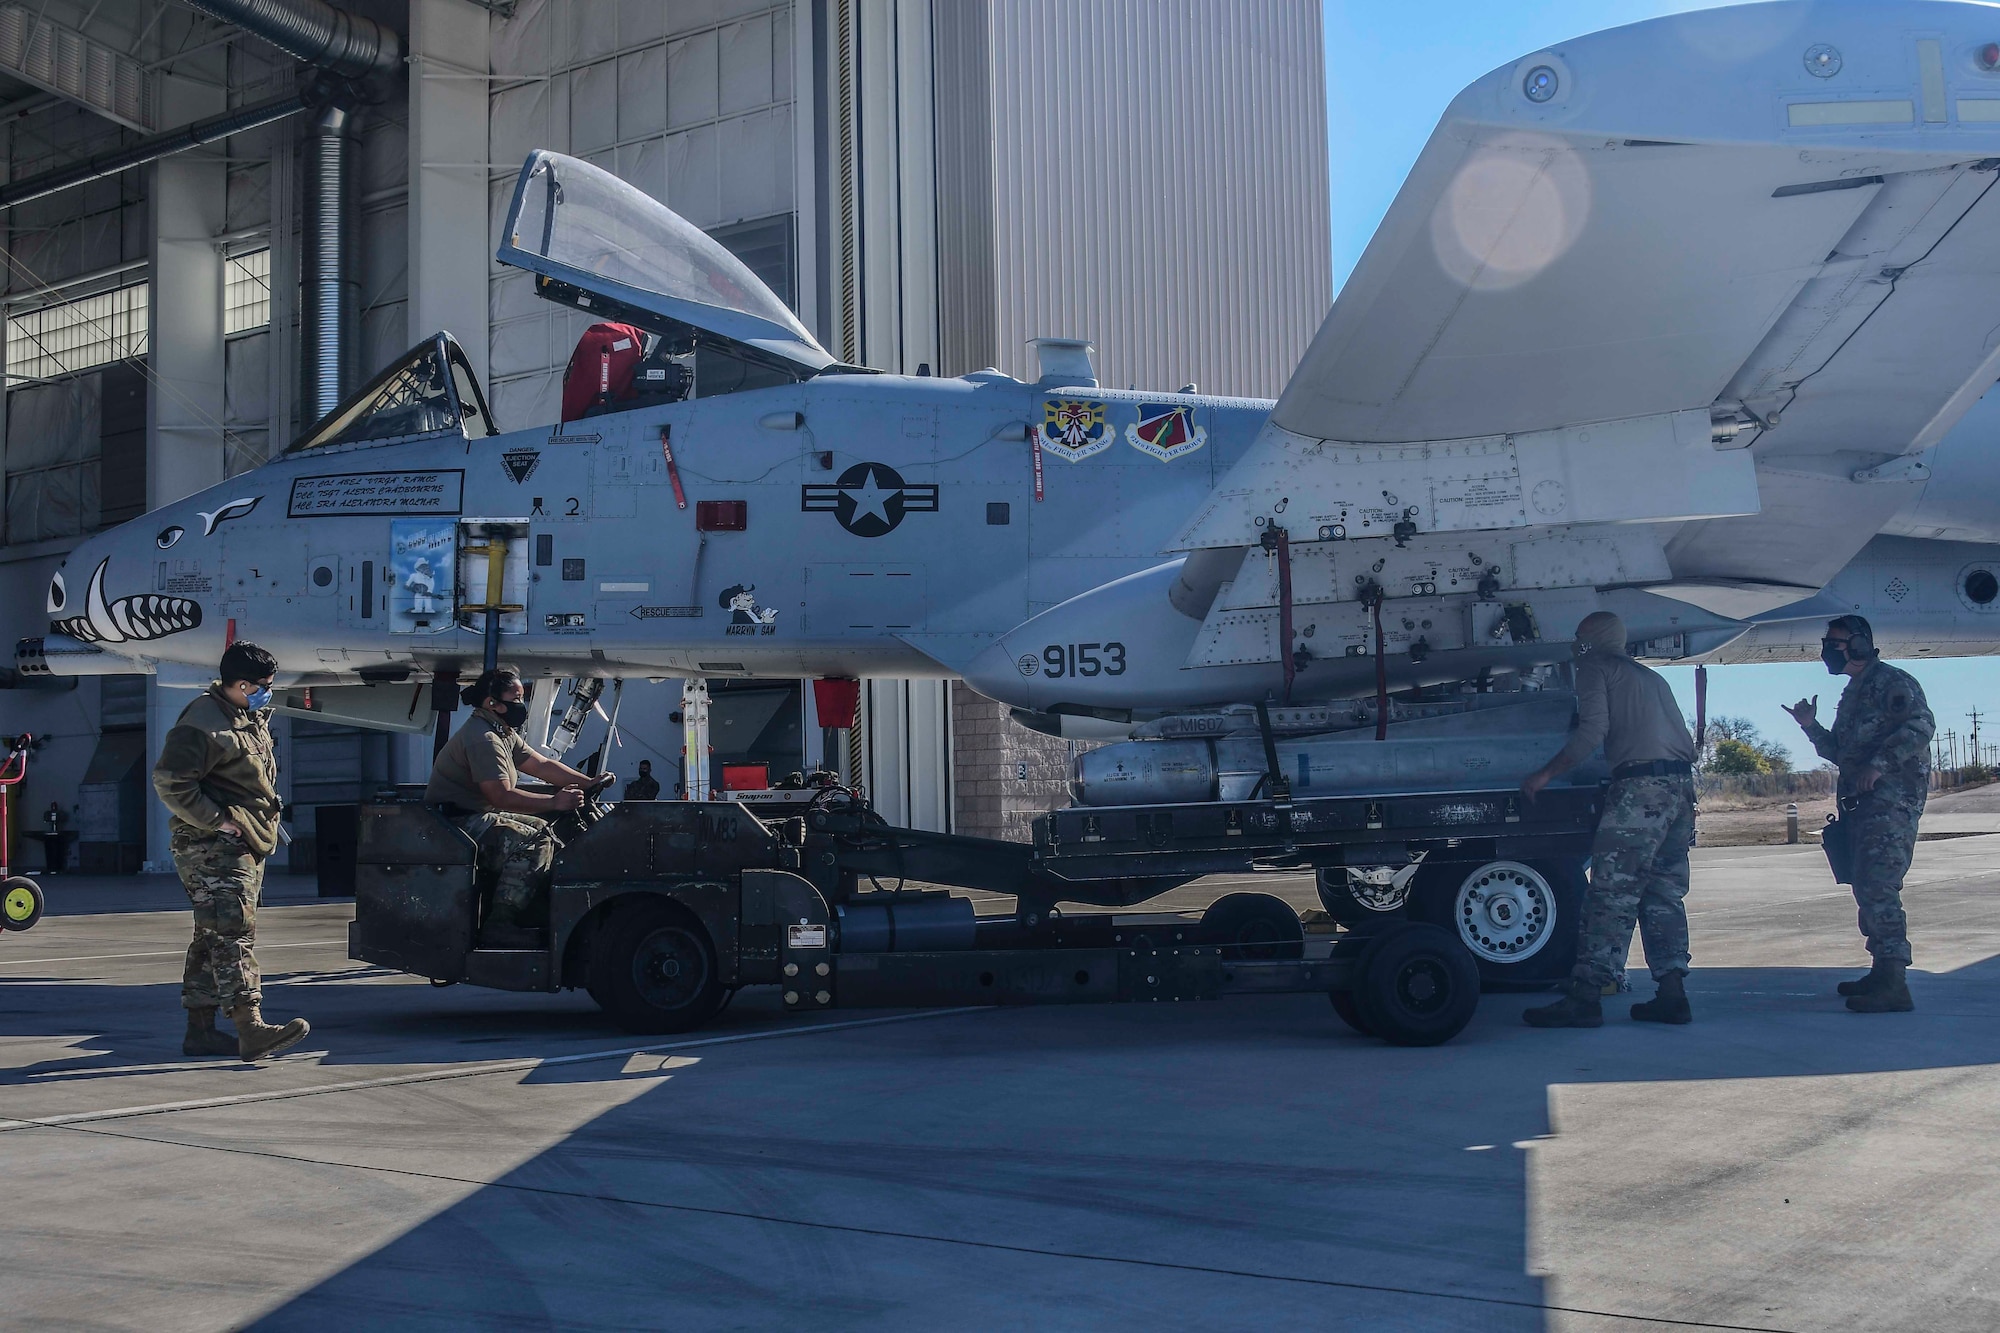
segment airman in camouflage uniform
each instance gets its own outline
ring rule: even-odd
[[[265,861],[279,845],[282,803],[276,789],[277,764],[265,714],[277,661],[255,644],[240,641],[227,649],[220,664],[220,678],[188,705],[166,737],[151,778],[170,815],[170,850],[193,909],[194,929],[184,968],[182,1001],[189,1023],[182,1050],[189,1055],[235,1055],[254,1060],[286,1049],[309,1033],[305,1019],[270,1026],[261,1017],[261,974],[254,954],[255,920]],[[215,1028],[217,1010],[226,1012],[238,1029],[233,1038]]]
[[[1816,720],[1817,696],[1789,708],[1819,755],[1837,765],[1840,818],[1852,831],[1853,885],[1859,925],[1874,963],[1866,977],[1838,986],[1855,1012],[1902,1012],[1914,1009],[1905,974],[1912,957],[1900,889],[1914,852],[1920,818],[1927,798],[1935,723],[1920,685],[1909,674],[1880,660],[1868,622],[1858,615],[1833,619],[1822,642],[1822,658],[1830,673],[1848,675],[1831,731]]]
[[[496,877],[491,901],[481,932],[481,942],[489,947],[534,947],[541,942],[542,900],[557,844],[548,822],[555,815],[579,808],[588,789],[597,791],[615,779],[610,773],[593,778],[536,752],[518,732],[527,715],[522,682],[512,670],[483,672],[460,696],[475,708],[473,714],[438,753],[424,799],[442,809],[478,842],[480,868]],[[553,794],[544,795],[518,787],[522,772],[560,785]]]
[[[1524,1020],[1536,1027],[1594,1027],[1602,1024],[1601,998],[1621,970],[1636,921],[1658,992],[1655,999],[1632,1006],[1633,1019],[1682,1025],[1692,1020],[1683,982],[1691,964],[1684,901],[1689,885],[1688,849],[1694,832],[1693,743],[1666,680],[1627,656],[1624,624],[1610,612],[1587,615],[1577,628],[1577,720],[1564,749],[1521,785],[1530,800],[1553,778],[1585,761],[1601,744],[1613,773],[1591,854],[1590,883],[1584,896],[1576,962],[1562,1001],[1524,1011]]]

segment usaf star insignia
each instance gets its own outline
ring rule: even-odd
[[[832,513],[845,531],[862,538],[876,538],[895,530],[909,513],[937,513],[939,506],[939,487],[935,484],[907,484],[896,470],[882,463],[864,462],[845,470],[833,484],[802,485],[802,513]]]

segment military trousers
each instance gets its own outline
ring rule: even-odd
[[[1689,940],[1684,901],[1689,885],[1689,847],[1694,831],[1694,783],[1689,773],[1615,779],[1608,788],[1605,808],[1593,842],[1589,883],[1583,900],[1575,978],[1600,988],[1612,982],[1622,968],[1636,922],[1653,978],[1690,969]]]
[[[255,921],[265,864],[242,841],[227,834],[178,829],[171,837],[170,852],[193,911],[193,936],[184,965],[181,1005],[188,1009],[220,1008],[226,1012],[243,1005],[261,1005],[261,972],[254,953]]]
[[[1857,905],[1858,925],[1871,955],[1880,961],[1909,964],[1912,959],[1901,889],[1912,859],[1921,815],[1928,795],[1923,785],[1884,779],[1870,792],[1860,793],[1854,805],[1840,818],[1853,821],[1853,894]]]
[[[491,811],[462,818],[459,825],[478,842],[480,869],[495,876],[492,907],[487,919],[496,925],[536,925],[539,905],[545,894],[557,842],[547,822],[531,815]]]

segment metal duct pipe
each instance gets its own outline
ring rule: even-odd
[[[347,132],[349,111],[334,104],[321,110],[307,146],[304,168],[304,215],[301,231],[301,317],[302,425],[319,421],[339,406],[346,381],[345,331],[347,305],[348,243],[345,210],[349,164]]]
[[[346,329],[351,321],[347,287],[349,262],[347,224],[349,146],[347,139],[352,103],[352,94],[336,97],[319,112],[305,161],[301,296],[302,414],[310,424],[337,408],[347,381]],[[189,0],[199,10],[236,25],[330,75],[351,80],[392,72],[402,64],[403,45],[396,31],[318,0]]]
[[[130,146],[95,156],[81,163],[35,176],[0,188],[0,210],[129,169],[289,117],[307,108],[303,97],[295,95],[250,106],[142,140]]]
[[[307,64],[343,77],[358,78],[395,69],[403,61],[400,35],[374,21],[339,10],[321,0],[187,0],[194,8],[245,29]]]

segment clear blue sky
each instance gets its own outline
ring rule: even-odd
[[[1440,0],[1414,6],[1387,0],[1329,0],[1325,7],[1333,257],[1336,286],[1347,278],[1442,112],[1454,96],[1474,79],[1546,45],[1590,31],[1712,5],[1655,0]],[[1746,716],[1808,767],[1816,762],[1782,705],[1818,693],[1822,719],[1830,722],[1840,683],[1815,663],[1710,668],[1709,713]],[[1974,658],[1913,664],[1940,725],[1966,732],[1968,709],[1997,710],[1990,735],[2000,741],[2000,660]],[[1692,668],[1666,672],[1690,718],[1694,710]]]

